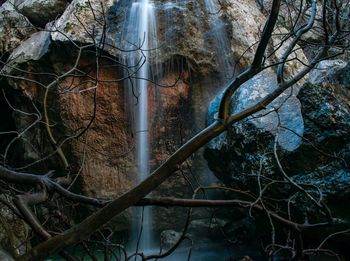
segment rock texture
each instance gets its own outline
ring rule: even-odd
[[[230,26],[232,41],[232,49],[236,60],[239,60],[239,63],[245,66],[249,65],[252,62],[256,45],[253,44],[258,42],[260,35],[259,27],[264,24],[265,20],[264,16],[257,7],[255,0],[249,0],[247,1],[241,0],[237,1],[227,1],[227,5],[224,6],[224,17],[227,21],[231,21]],[[243,52],[245,54],[243,58],[242,56]]]
[[[279,115],[282,131],[278,134],[267,127],[273,128],[276,124],[272,115],[246,120],[233,126],[223,135],[209,144],[205,153],[209,166],[218,177],[227,183],[248,185],[250,179],[249,174],[256,173],[262,168],[265,175],[272,178],[280,174],[273,156],[274,142],[278,142],[278,152],[283,168],[294,180],[308,184],[317,184],[328,198],[341,198],[350,195],[348,184],[350,180],[350,172],[348,166],[350,158],[349,149],[350,120],[349,85],[348,78],[343,76],[349,74],[349,64],[339,61],[324,61],[311,74],[309,81],[304,84],[296,97],[292,95],[294,102],[285,105],[285,111],[280,106]],[[247,88],[250,92],[243,93],[232,105],[233,111],[242,104],[248,103],[255,97],[254,90]],[[216,103],[214,101],[209,112],[209,120],[214,117]],[[264,91],[264,84],[258,88],[261,95]],[[254,86],[254,79],[247,83],[249,87]],[[279,107],[276,103],[273,107]],[[270,78],[265,76],[264,80]]]
[[[101,39],[104,33],[103,24],[108,23],[108,17],[103,17],[103,11],[115,18],[114,10],[110,10],[113,6],[114,0],[103,1],[95,0],[90,1],[86,0],[73,0],[61,16],[55,23],[54,27],[57,31],[52,33],[52,37],[54,41],[61,41],[65,42],[71,40],[83,43],[92,43],[95,41],[102,44]]]
[[[30,100],[43,102],[46,85],[55,80],[55,75],[61,75],[59,86],[49,91],[48,100],[50,104],[49,113],[50,120],[57,124],[53,129],[54,135],[59,142],[70,136],[64,146],[71,163],[71,172],[77,174],[77,181],[89,195],[107,197],[122,193],[132,186],[135,173],[133,150],[133,137],[131,129],[131,121],[125,110],[122,77],[122,69],[106,59],[101,59],[97,73],[96,57],[88,57],[89,49],[83,52],[82,57],[77,66],[80,72],[90,70],[86,76],[73,77],[63,74],[70,70],[74,64],[81,44],[89,44],[96,42],[99,47],[105,47],[106,55],[121,55],[121,50],[116,49],[124,40],[122,35],[126,12],[120,12],[131,3],[127,1],[101,1],[73,0],[55,23],[46,27],[54,32],[40,32],[33,34],[11,54],[8,65],[1,72],[27,78],[31,81],[10,81],[11,85],[20,91]],[[207,75],[215,75],[219,69],[212,44],[212,26],[206,17],[211,15],[203,3],[187,2],[166,3],[155,1],[159,23],[159,40],[160,50],[157,62],[161,65],[165,65],[158,75],[160,85],[170,86],[156,91],[151,86],[150,101],[150,113],[154,119],[151,123],[152,132],[151,139],[154,145],[152,168],[161,162],[193,133],[202,123],[190,124],[189,117],[202,118],[206,105],[201,97],[201,91],[191,86],[191,78]],[[240,56],[251,43],[259,38],[259,25],[265,20],[252,1],[244,2],[231,1],[220,12],[222,22],[232,18],[233,24],[226,23],[227,32],[234,56]],[[38,2],[27,0],[16,2],[16,6],[33,21]],[[30,156],[25,162],[27,163],[50,151],[50,146],[44,149],[25,147],[28,151],[24,155]],[[62,12],[63,1],[48,1],[44,7],[56,12],[56,16]],[[46,132],[42,129],[31,135],[37,139]],[[42,24],[50,20],[51,13],[44,17],[39,17]],[[17,124],[26,126],[27,121],[18,116]],[[102,82],[96,85],[93,80],[97,75]],[[80,135],[85,126],[89,126],[89,130]],[[164,144],[169,138],[175,142],[171,144]],[[60,164],[58,159],[54,157],[54,165]],[[23,11],[32,6],[30,14]],[[162,126],[163,118],[167,123]],[[24,71],[16,70],[23,67]],[[176,178],[171,184],[176,184]],[[74,45],[71,40],[79,44]],[[93,122],[90,127],[91,118]]]
[[[2,73],[9,75],[16,74],[16,68],[20,65],[30,61],[37,61],[41,59],[43,55],[44,55],[48,52],[51,41],[50,36],[50,32],[42,31],[34,33],[26,40],[21,42],[19,46],[13,50],[4,68],[2,68]]]
[[[323,155],[316,151],[312,151],[310,145],[305,147],[308,152],[308,157],[302,158],[303,154],[297,153],[293,155],[301,163],[290,167],[294,174],[299,174],[295,179],[305,182],[318,185],[324,190],[325,194],[333,197],[340,198],[346,197],[350,195],[350,190],[348,186],[350,179],[350,172],[349,168],[350,156],[349,150],[350,146],[350,105],[349,101],[350,95],[349,82],[348,78],[343,78],[350,73],[349,63],[344,67],[335,67],[340,63],[337,61],[321,63],[314,73],[319,75],[318,79],[321,79],[324,73],[325,64],[333,64],[332,70],[326,69],[327,73],[323,82],[307,83],[301,90],[299,96],[301,103],[306,126],[304,137],[312,144],[322,151]]]
[[[0,31],[0,35],[9,35],[14,38],[0,37],[5,40],[0,45],[0,53],[14,49],[1,73],[14,76],[8,80],[9,85],[18,91],[13,96],[15,106],[25,112],[30,112],[42,119],[46,94],[48,115],[54,139],[60,144],[69,164],[68,170],[63,167],[61,158],[52,153],[55,149],[49,140],[44,124],[36,124],[27,131],[19,144],[21,156],[16,158],[15,166],[41,173],[54,168],[57,176],[70,172],[73,178],[71,188],[86,195],[102,198],[112,198],[125,192],[136,184],[135,145],[131,115],[126,111],[123,75],[123,67],[118,64],[119,60],[124,53],[119,48],[126,37],[122,35],[127,12],[122,12],[130,5],[130,1],[73,0],[63,12],[64,1],[45,1],[45,5],[39,5],[41,1],[26,1],[15,1],[14,5],[22,14],[18,13],[8,1],[0,9],[9,17],[1,16],[0,21],[4,25]],[[159,49],[156,66],[163,67],[156,76],[157,81],[162,87],[156,87],[150,82],[150,126],[152,155],[151,168],[155,168],[162,162],[197,130],[202,127],[208,98],[214,90],[206,90],[208,77],[201,79],[201,84],[192,85],[192,79],[216,75],[220,69],[213,44],[213,31],[207,18],[209,14],[203,3],[190,1],[167,3],[163,1],[155,1],[159,23]],[[190,159],[183,170],[170,179],[156,192],[164,195],[184,197],[191,196],[192,191],[189,182],[198,182],[192,170],[193,164],[201,165]],[[182,227],[183,213],[160,208],[156,221],[159,230]],[[35,119],[17,111],[14,116],[17,128],[22,130],[28,128]],[[32,25],[29,21],[42,27],[54,18],[59,18],[45,27],[51,32],[20,29],[14,29],[10,23]],[[129,229],[130,216],[126,215],[115,221],[118,230]],[[80,46],[94,43],[103,50],[96,56],[94,47],[86,48],[81,54],[80,60],[76,62]],[[227,35],[241,38],[238,42],[242,45],[248,45],[250,41],[243,41],[244,37],[235,32]],[[258,37],[258,22],[251,33]],[[46,92],[46,87],[58,78],[60,79]],[[236,20],[243,26],[245,22],[241,19]],[[78,69],[67,74],[75,65]],[[229,45],[238,43],[230,39]],[[202,119],[194,122],[193,117]],[[242,13],[246,20],[247,13]],[[204,100],[202,93],[207,93]],[[229,60],[232,54],[227,54]],[[255,23],[253,17],[250,22]],[[247,46],[238,50],[244,50]]]
[[[22,14],[28,18],[35,26],[45,27],[48,22],[56,19],[62,14],[66,7],[69,1],[65,0],[26,0],[17,6],[17,10]]]
[[[55,168],[57,177],[69,172],[73,178],[70,188],[88,195],[103,198],[111,198],[123,193],[135,185],[136,175],[134,139],[131,116],[125,106],[125,65],[120,63],[127,50],[120,49],[125,38],[123,34],[130,1],[73,0],[63,12],[63,1],[45,1],[45,7],[53,12],[44,12],[38,16],[38,1],[16,1],[18,7],[29,19],[10,8],[9,1],[0,10],[9,17],[0,19],[7,31],[0,29],[0,35],[9,34],[0,45],[0,53],[17,47],[11,55],[6,66],[1,72],[15,76],[7,82],[18,92],[13,93],[14,104],[24,111],[38,116],[39,122],[25,134],[21,145],[23,151],[15,166],[41,173]],[[201,1],[168,1],[153,1],[157,11],[159,46],[156,51],[152,51],[152,69],[155,83],[149,82],[150,125],[152,156],[150,164],[153,170],[172,153],[196,131],[202,128],[209,99],[223,81],[220,73],[223,69],[218,55],[225,58],[242,68],[251,62],[254,48],[249,48],[260,38],[260,29],[265,19],[253,0],[226,1],[218,14],[223,32],[227,37],[230,50],[218,54],[215,48],[215,28],[208,17],[213,16]],[[251,132],[240,138],[244,141],[234,153],[241,153],[240,160],[249,153],[241,151],[247,143],[251,148],[252,162],[261,154],[254,155],[255,145],[260,148],[268,144],[264,137],[271,137],[279,130],[278,143],[288,151],[294,151],[302,142],[300,137],[292,135],[293,143],[288,142],[291,136],[289,132],[278,127],[276,113],[270,113],[262,119],[251,120]],[[198,154],[186,162],[186,166],[156,192],[164,195],[184,197],[192,194],[191,184],[198,185],[198,173],[203,171]],[[279,112],[283,117],[282,124],[301,135],[303,131],[299,105],[294,93],[287,93],[272,106],[280,107]],[[256,93],[243,103],[236,103],[232,110],[239,110],[258,100],[274,88],[274,71],[258,76],[247,85],[247,90],[242,89],[235,101],[241,101],[248,91]],[[244,171],[249,168],[249,160],[243,167],[237,162],[231,164],[231,155],[221,155],[223,147],[229,149],[236,134],[227,136],[211,158],[215,160],[227,160],[229,167],[222,171],[229,173],[238,166]],[[53,16],[58,19],[45,27],[52,32],[19,31],[10,26],[13,20],[18,24],[31,25],[30,21],[41,26],[52,20]],[[161,209],[159,230],[168,228],[170,218],[181,221],[182,213]],[[16,111],[15,116],[18,130],[26,129],[35,119]],[[68,169],[62,165],[62,159],[53,153],[60,145],[69,163]],[[42,124],[43,110],[46,103],[49,122]],[[56,142],[50,141],[45,125],[49,125]],[[260,127],[263,138],[251,141]],[[264,80],[272,84],[265,90],[259,89]],[[227,177],[215,169],[216,174],[226,182]],[[291,63],[291,67],[298,70],[298,64]],[[290,74],[296,71],[287,69]],[[244,52],[246,57],[240,59]],[[289,110],[295,114],[288,115]]]
[[[15,10],[14,5],[12,1],[6,1],[0,8],[0,54],[11,51],[19,45],[21,41],[26,39],[29,35],[35,32],[35,28],[33,26],[25,16],[19,13]]]
[[[174,2],[154,1],[157,12],[160,55],[156,58],[159,63],[167,62],[175,56],[185,56],[193,70],[206,75],[218,71],[218,58],[213,45],[215,41],[214,32],[219,28],[211,28],[209,17],[214,14],[209,13],[204,4],[191,1],[178,1]],[[113,46],[122,46],[127,37],[123,33],[123,27],[129,13],[121,12],[131,4],[127,1],[116,2],[108,1],[101,3],[97,0],[90,1],[84,0],[74,0],[56,23],[57,32],[53,34],[53,40],[67,41],[67,37],[75,41],[92,43],[94,39],[98,43],[103,36],[108,44],[104,47],[112,54],[117,54],[121,51],[111,47]],[[253,0],[247,1],[227,1],[218,14],[223,21],[231,21],[223,23],[232,49],[230,53],[222,53],[229,59],[238,60],[244,52],[246,54],[238,63],[244,66],[251,62],[254,48],[250,48],[251,44],[259,40],[260,33],[259,28],[265,21],[265,17],[259,10]],[[107,24],[108,31],[103,33],[103,24]],[[101,16],[103,10],[109,15]],[[91,7],[96,11],[91,11]]]

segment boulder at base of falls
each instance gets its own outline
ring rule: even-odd
[[[264,158],[267,148],[272,147],[275,141],[285,151],[290,153],[298,149],[302,142],[301,137],[304,131],[304,124],[301,112],[300,103],[296,96],[299,88],[297,87],[286,91],[281,95],[264,110],[253,115],[246,120],[235,124],[226,132],[222,134],[209,143],[205,151],[205,157],[211,170],[214,172],[217,177],[227,183],[245,183],[248,174],[259,166],[260,159]],[[267,95],[276,89],[277,84],[275,73],[264,71],[259,74],[241,86],[234,96],[231,106],[231,112],[233,113],[241,111],[259,102]],[[219,107],[220,95],[209,105],[208,123],[211,123],[217,116],[217,112]]]
[[[210,168],[218,178],[227,184],[237,187],[254,191],[258,189],[256,179],[257,173],[269,178],[283,180],[274,155],[275,151],[284,170],[293,180],[301,183],[317,185],[322,191],[324,196],[329,202],[350,197],[350,171],[348,167],[350,162],[350,90],[349,79],[345,76],[350,74],[350,64],[336,60],[334,61],[323,61],[310,73],[310,79],[305,82],[297,94],[298,88],[284,94],[267,107],[264,111],[257,113],[251,117],[233,125],[223,134],[211,142],[205,149],[205,157]],[[273,90],[274,80],[273,75],[269,73],[262,73],[250,80],[239,89],[232,102],[232,112],[238,112],[250,105],[254,104]],[[208,116],[208,123],[212,122],[215,118],[220,98],[218,96],[210,106]],[[277,193],[284,193],[284,187],[275,188]]]

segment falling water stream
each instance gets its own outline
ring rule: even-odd
[[[210,26],[210,30],[209,35],[213,42],[213,47],[219,68],[219,72],[221,79],[220,85],[225,82],[234,76],[234,68],[232,58],[230,55],[231,51],[231,44],[227,34],[224,22],[219,15],[221,10],[220,3],[216,0],[205,0],[205,6],[207,10],[209,21]]]
[[[127,73],[133,76],[128,82],[126,89],[128,106],[133,119],[133,124],[136,141],[136,155],[138,178],[138,182],[142,181],[148,176],[150,171],[149,164],[149,156],[150,152],[149,143],[149,128],[148,124],[149,120],[148,109],[148,91],[149,79],[151,79],[150,66],[150,50],[156,48],[157,44],[157,26],[153,3],[148,0],[139,0],[132,3],[130,9],[124,30],[126,46],[128,51],[124,58],[129,69]],[[152,228],[152,209],[149,207],[145,207],[142,214],[138,211],[135,215],[140,217],[140,223],[133,225],[132,231],[133,245],[136,245],[138,250],[145,250],[150,249],[153,241]]]
[[[128,65],[127,76],[131,76],[127,82],[126,87],[126,101],[131,117],[136,140],[136,154],[138,177],[138,182],[142,181],[149,175],[150,171],[149,163],[150,157],[149,132],[149,119],[148,102],[149,92],[148,88],[151,84],[147,80],[152,78],[151,68],[150,63],[155,64],[158,62],[150,60],[157,56],[153,53],[158,47],[157,31],[158,29],[157,20],[154,3],[149,0],[136,0],[129,4],[129,9],[124,21],[123,32],[123,48],[128,51],[123,55],[124,63]],[[230,44],[227,37],[224,24],[217,14],[218,6],[211,0],[205,0],[205,5],[210,18],[210,27],[209,37],[213,39],[213,51],[218,58],[218,64],[222,73],[220,73],[221,77],[226,79],[231,76],[232,71],[232,67],[229,55],[230,51]],[[140,217],[140,222],[133,224],[132,233],[131,247],[134,251],[136,245],[138,252],[147,252],[155,248],[154,242],[156,242],[152,232],[153,229],[152,225],[153,215],[151,207],[145,207],[142,214],[138,211],[135,215]],[[190,260],[214,260],[209,257],[211,252],[202,248],[197,254],[200,257]],[[186,248],[182,251],[164,260],[181,260],[188,254]],[[175,2],[168,2],[165,6],[167,15],[171,18],[171,10],[179,3]]]

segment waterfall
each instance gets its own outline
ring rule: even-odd
[[[152,85],[147,79],[155,81],[153,75],[159,75],[151,71],[151,65],[157,65],[157,54],[159,46],[157,36],[158,26],[156,21],[155,6],[151,0],[135,0],[130,2],[125,1],[128,11],[124,13],[124,22],[120,37],[122,53],[122,63],[126,65],[124,69],[124,73],[127,78],[125,86],[126,103],[131,119],[132,127],[135,139],[135,155],[137,168],[138,178],[137,182],[141,182],[149,175],[150,171],[149,163],[150,159],[149,130],[149,97],[150,93],[148,87]],[[206,35],[213,40],[212,50],[215,54],[220,71],[220,78],[226,80],[232,76],[232,71],[230,43],[226,34],[224,22],[220,18],[217,13],[219,8],[212,0],[205,0],[205,2],[210,22],[210,32]],[[155,248],[152,223],[153,219],[152,207],[145,207],[141,216],[141,209],[135,209],[133,215],[138,216],[141,222],[133,222],[131,237],[132,237],[130,248],[134,251],[136,245],[138,252],[144,252]],[[171,23],[172,9],[176,7],[180,9],[185,8],[184,3],[176,1],[164,3],[163,9],[167,17],[166,23]],[[153,91],[156,95],[157,90]],[[166,43],[170,45],[173,43]]]
[[[129,10],[128,17],[125,21],[123,32],[123,46],[125,50],[124,60],[124,64],[127,64],[127,75],[132,77],[127,81],[126,88],[126,101],[132,120],[133,130],[135,135],[136,143],[135,147],[138,177],[138,182],[142,181],[148,176],[150,171],[149,164],[150,153],[149,142],[149,128],[148,123],[149,119],[148,112],[148,87],[149,83],[148,79],[151,79],[150,62],[152,49],[157,48],[157,27],[153,3],[148,0],[141,0],[132,2]],[[132,235],[134,246],[136,242],[138,250],[145,250],[150,249],[153,241],[152,230],[152,211],[150,207],[145,207],[142,216],[139,210],[135,215],[140,216],[140,224],[133,227]]]
[[[234,67],[232,63],[231,50],[231,44],[226,32],[225,25],[224,21],[219,17],[221,6],[212,0],[205,0],[205,6],[207,10],[210,26],[210,34],[209,32],[210,37],[213,41],[213,47],[216,54],[219,70],[220,78],[225,82],[234,76]]]

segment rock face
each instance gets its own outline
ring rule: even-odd
[[[271,106],[279,108],[280,130],[278,135],[276,129],[276,118],[273,114],[249,119],[234,125],[226,133],[209,144],[206,149],[205,156],[212,171],[221,179],[227,183],[245,185],[250,184],[250,174],[258,173],[261,168],[267,177],[275,177],[280,175],[273,154],[275,141],[277,141],[277,152],[284,170],[296,181],[308,184],[317,184],[328,198],[340,198],[350,195],[349,185],[350,173],[348,166],[350,158],[349,150],[350,142],[350,107],[349,98],[350,92],[348,79],[344,76],[349,74],[349,64],[339,61],[323,61],[310,75],[310,79],[301,88],[298,95],[294,94],[289,97],[293,98],[279,107],[278,102]],[[254,85],[259,78],[255,78],[242,87],[232,105],[232,111],[237,111],[237,107],[241,109],[252,100],[256,103]],[[216,105],[214,101],[209,112],[209,121],[214,117]],[[263,94],[269,87],[263,84],[257,88],[259,95]],[[263,75],[262,82],[271,85],[268,75]],[[267,113],[268,109],[260,114]],[[244,89],[249,91],[244,93]]]
[[[309,155],[302,160],[302,151],[291,156],[296,158],[296,162],[300,159],[300,164],[295,165],[289,169],[294,169],[292,173],[299,174],[296,179],[305,182],[318,185],[324,190],[325,194],[337,198],[349,196],[350,190],[348,186],[350,179],[350,171],[348,167],[350,160],[349,147],[350,149],[350,105],[349,101],[350,95],[349,82],[349,78],[345,78],[350,72],[349,62],[346,66],[339,66],[339,61],[325,61],[319,65],[318,69],[319,79],[325,74],[324,69],[328,72],[322,82],[308,83],[302,88],[299,95],[305,122],[305,138],[310,142],[305,144],[305,152]],[[316,151],[311,149],[310,144],[311,143],[322,151],[323,155]],[[331,70],[327,69],[332,63]]]
[[[13,95],[14,105],[22,110],[38,116],[29,117],[19,111],[13,113],[17,128],[23,130],[29,128],[18,142],[21,154],[12,165],[41,173],[54,168],[58,177],[69,171],[72,177],[71,189],[86,195],[102,198],[112,198],[125,192],[136,184],[135,141],[131,116],[126,108],[124,69],[120,62],[125,54],[120,48],[127,37],[124,33],[131,1],[72,0],[66,7],[67,1],[62,0],[36,1],[25,0],[5,3],[0,9],[1,38],[0,52],[7,52],[14,49],[1,73],[15,76],[7,82],[16,91]],[[226,44],[229,48],[219,55],[214,47],[217,28],[209,22],[212,15],[202,1],[154,1],[158,23],[159,50],[152,66],[162,68],[154,77],[162,87],[156,87],[153,83],[149,84],[149,102],[151,153],[150,165],[153,170],[199,129],[203,128],[207,104],[221,82],[220,56],[231,63],[259,37],[259,26],[265,17],[257,11],[253,1],[233,1],[220,12],[220,30],[227,40]],[[186,166],[160,187],[156,193],[169,196],[188,197],[192,195],[190,183],[197,184],[196,171],[201,172],[201,155],[187,161]],[[185,217],[183,212],[157,208],[157,217],[154,221],[158,230],[182,228]],[[49,124],[55,143],[60,144],[69,166],[64,168],[62,157],[52,153],[55,149],[44,125]],[[130,214],[118,217],[116,230],[130,229]],[[94,46],[83,50],[78,48],[93,43],[102,50],[96,55]],[[48,122],[42,125],[40,119],[45,120],[44,107],[46,103]],[[31,24],[51,30],[36,32]],[[13,24],[24,25],[15,30]]]
[[[14,8],[12,1],[6,1],[0,8],[0,54],[11,51],[20,44],[22,40],[26,39],[31,33],[36,32],[33,26],[25,16],[17,12]]]
[[[70,189],[91,196],[102,198],[112,198],[125,192],[136,185],[135,142],[131,115],[126,108],[125,74],[126,66],[122,63],[126,50],[120,48],[126,40],[125,25],[131,0],[78,0],[68,1],[60,0],[40,1],[22,0],[13,2],[21,14],[14,9],[9,0],[0,7],[0,53],[11,52],[7,65],[0,73],[15,76],[7,81],[17,110],[14,114],[17,130],[27,130],[20,144],[22,155],[16,158],[15,167],[40,173],[55,168],[57,177],[70,172],[72,178]],[[350,164],[349,146],[350,128],[349,88],[350,65],[342,61],[324,63],[310,75],[310,80],[301,88],[297,86],[287,91],[266,109],[244,122],[237,124],[209,144],[205,151],[205,156],[211,169],[219,179],[228,184],[248,187],[251,183],[249,175],[258,171],[262,167],[266,176],[279,176],[272,154],[275,142],[283,166],[295,181],[319,185],[327,197],[337,199],[349,195],[350,174],[344,163]],[[211,1],[172,1],[154,0],[154,6],[157,12],[159,47],[153,54],[152,70],[154,82],[149,82],[149,99],[151,154],[150,166],[153,170],[197,131],[203,127],[208,102],[226,79],[222,79],[222,71],[237,65],[237,72],[251,63],[260,32],[266,18],[259,10],[254,0],[224,0],[218,12],[211,12],[206,5]],[[201,157],[196,155],[186,162],[185,166],[157,190],[154,195],[188,197],[192,195],[192,184],[198,185],[198,174],[203,175]],[[275,72],[267,71],[256,76],[239,89],[232,102],[232,112],[237,112],[259,101],[276,87]],[[185,220],[181,211],[159,208],[155,221],[158,230],[179,229]],[[238,226],[232,214],[224,221],[216,223],[218,232],[222,227],[231,234],[255,233],[252,220],[247,219]],[[299,49],[286,65],[286,77],[296,73],[306,58]],[[193,228],[202,232],[201,237],[208,231],[207,222],[201,213],[194,217]],[[131,217],[127,214],[114,222],[118,223],[117,231],[129,229]],[[208,122],[216,118],[219,96],[210,106]],[[221,48],[216,36],[220,29],[227,40],[226,44],[229,48]],[[179,235],[175,232],[164,233],[166,243],[171,244]],[[68,161],[68,166],[63,166],[61,157],[54,153],[59,145]],[[274,63],[280,59],[283,53],[279,49],[267,62]],[[52,30],[36,32],[31,23]],[[218,14],[219,27],[209,18]],[[223,57],[229,62],[229,66],[223,70]],[[277,32],[284,33],[285,28],[281,26]],[[281,38],[271,44],[277,46]],[[45,126],[49,126],[52,133],[48,133]],[[48,112],[44,116],[44,106]]]
[[[26,170],[33,170],[41,173],[54,168],[58,177],[69,172],[73,178],[71,188],[87,195],[103,198],[111,198],[123,193],[135,185],[136,174],[134,139],[131,116],[125,106],[125,66],[121,61],[127,50],[119,49],[126,37],[123,32],[131,1],[73,0],[64,11],[64,1],[56,0],[46,1],[44,6],[37,7],[42,1],[16,1],[21,14],[4,8],[10,4],[6,2],[1,8],[10,18],[0,17],[0,24],[4,23],[7,31],[0,30],[1,34],[16,35],[13,41],[3,37],[5,43],[0,43],[0,52],[16,47],[2,73],[11,74],[15,80],[8,80],[9,85],[18,91],[13,96],[14,104],[25,112],[31,112],[39,118],[33,127],[33,119],[20,112],[15,113],[17,128],[22,130],[30,127],[20,144],[23,157],[17,159],[16,166]],[[154,83],[149,83],[150,136],[152,151],[151,168],[154,169],[198,130],[202,128],[208,103],[223,81],[220,71],[224,70],[218,57],[224,58],[241,68],[250,63],[253,57],[253,50],[248,48],[259,39],[261,26],[265,20],[264,14],[260,13],[254,1],[226,1],[219,12],[211,13],[202,1],[160,1],[153,1],[157,12],[159,44],[158,56],[151,66],[163,68],[153,75],[160,86],[156,87]],[[189,183],[198,184],[193,166],[201,166],[199,155],[187,162],[186,169],[178,173],[159,189],[158,194],[183,197],[191,195],[192,190]],[[303,133],[300,105],[295,97],[296,93],[287,93],[280,99],[288,98],[281,107],[279,113],[284,115],[283,124],[299,133]],[[248,87],[248,91],[254,91],[257,95],[246,103],[236,104],[234,110],[238,110],[261,98],[265,93],[259,93],[261,81],[268,80],[273,88],[273,72],[257,77]],[[12,19],[23,19],[23,25],[31,25],[30,21],[41,26],[59,16],[57,20],[47,26],[52,32],[19,31],[10,26]],[[265,134],[270,136],[276,133],[277,116],[272,113],[265,117],[263,122],[257,119],[250,123],[257,128],[262,127]],[[284,129],[280,129],[279,144],[288,150],[294,150],[301,142],[299,137],[293,137],[293,145],[285,141],[291,137]],[[170,218],[182,221],[178,216],[182,213],[161,209],[159,229],[166,229]],[[229,49],[219,55],[213,46],[218,44],[215,38],[218,29],[225,35]],[[60,145],[69,166],[63,166],[61,157],[53,153]],[[221,28],[216,28],[209,17],[217,13]],[[243,89],[237,101],[246,95]],[[290,110],[294,111],[292,116],[285,113]],[[44,127],[50,125],[51,134]],[[239,59],[243,53],[247,53],[244,59]],[[289,121],[293,115],[296,121]],[[43,115],[45,107],[48,115]],[[274,105],[281,105],[281,100]]]
[[[258,42],[260,34],[259,31],[259,26],[265,23],[265,19],[264,15],[258,10],[256,3],[256,1],[252,0],[245,1],[243,0],[238,1],[227,1],[227,5],[224,6],[224,17],[227,21],[231,21],[230,26],[232,41],[232,50],[234,54],[235,60],[239,60],[239,64],[246,66],[252,62],[255,48],[249,48],[252,44]],[[241,56],[245,53],[244,57]]]
[[[62,14],[66,7],[69,1],[65,0],[26,0],[17,6],[17,10],[22,14],[26,16],[35,26],[39,26],[44,27],[50,21],[55,20],[58,16]]]
[[[192,68],[196,71],[207,75],[218,71],[217,67],[219,62],[213,49],[214,33],[219,28],[211,28],[209,17],[213,15],[207,9],[204,4],[191,1],[185,1],[167,2],[159,0],[154,2],[157,11],[159,46],[161,55],[157,59],[157,63],[164,63],[176,56],[186,57]],[[120,46],[127,37],[123,33],[123,25],[128,16],[128,12],[121,12],[130,6],[130,1],[121,0],[117,2],[111,1],[105,1],[101,3],[97,0],[90,1],[84,0],[74,0],[56,23],[56,27],[59,32],[53,34],[53,40],[67,41],[67,37],[75,41],[92,43],[94,39],[98,43],[103,36],[108,44],[104,47],[112,54],[117,54],[121,51],[111,46]],[[230,60],[238,60],[245,51],[245,59],[238,62],[242,65],[246,65],[251,62],[254,49],[247,50],[251,44],[259,39],[260,33],[259,28],[265,20],[264,16],[258,9],[254,0],[247,1],[227,1],[220,10],[218,14],[223,21],[230,21],[223,24],[225,32],[228,36],[232,50],[224,54]],[[104,35],[102,32],[102,26],[105,22],[108,29]],[[102,9],[109,15],[102,17]],[[91,6],[99,12],[91,12]]]
[[[71,40],[84,43],[92,43],[95,39],[98,44],[100,43],[104,33],[103,28],[103,23],[108,23],[108,29],[110,26],[108,18],[103,16],[103,12],[105,12],[112,17],[111,19],[115,19],[112,0],[104,1],[95,0],[91,1],[85,0],[73,0],[61,16],[55,23],[56,32],[53,32],[52,37],[54,41],[61,41],[65,42]],[[116,38],[114,34],[112,38]]]
[[[89,66],[94,69],[87,75],[76,78],[64,74],[72,68],[79,51],[79,45],[74,45],[71,41],[81,44],[89,44],[95,41],[100,48],[104,46],[107,55],[120,55],[122,51],[115,48],[124,40],[122,35],[126,12],[120,12],[131,3],[127,1],[101,1],[73,0],[55,23],[48,28],[56,32],[39,32],[32,35],[11,54],[8,66],[1,72],[26,77],[31,81],[10,81],[11,85],[20,91],[30,100],[43,102],[46,86],[55,79],[53,75],[61,75],[58,87],[48,91],[48,117],[58,125],[52,128],[56,140],[64,140],[69,137],[64,146],[71,163],[71,173],[79,173],[77,180],[84,191],[91,195],[106,197],[122,193],[132,186],[135,173],[133,150],[133,135],[131,131],[131,121],[124,107],[123,81],[119,80],[122,76],[122,68],[108,69],[108,58],[102,61],[96,73],[96,57],[88,56],[89,50],[83,51],[82,57],[77,66],[80,71],[85,71]],[[151,87],[150,98],[150,114],[156,118],[151,123],[154,133],[151,138],[152,143],[160,145],[153,153],[152,167],[156,166],[191,135],[203,122],[196,125],[190,124],[188,118],[202,118],[206,106],[201,97],[201,91],[191,86],[190,79],[205,75],[214,75],[218,70],[215,52],[211,48],[213,37],[211,30],[215,30],[206,17],[211,15],[203,3],[187,2],[172,2],[155,1],[159,25],[159,35],[160,55],[157,61],[160,65],[168,64],[157,77],[160,83],[171,86],[176,83],[173,87],[156,90]],[[264,18],[254,5],[254,1],[242,2],[231,1],[220,12],[222,21],[233,20],[233,24],[224,23],[234,56],[239,56],[259,35],[258,29]],[[18,9],[34,23],[44,24],[52,18],[52,13],[44,12],[42,8],[48,8],[58,16],[62,11],[65,1],[46,1],[44,7],[37,7],[38,2],[28,0],[16,2]],[[28,151],[24,155],[30,155],[30,159],[24,159],[26,163],[40,157],[41,153],[47,154],[50,146],[43,150],[38,147],[31,149],[23,145]],[[42,129],[31,135],[37,139],[46,132]],[[174,144],[160,144],[171,136]],[[92,84],[97,75],[103,81],[97,85]],[[17,122],[20,125],[29,123],[19,116]],[[167,121],[164,128],[160,123],[163,118]],[[39,9],[45,16],[35,16]],[[26,73],[16,70],[15,67],[25,69]],[[16,14],[29,23],[27,18],[17,13]],[[82,131],[85,126],[89,126],[89,131]],[[59,164],[59,160],[55,159],[53,165]],[[189,111],[201,116],[190,115]],[[47,76],[40,75],[43,71]],[[227,54],[230,60],[232,54]],[[176,81],[181,72],[181,78]],[[105,24],[107,31],[103,30]]]
[[[209,143],[205,151],[205,157],[211,170],[215,173],[216,176],[228,183],[237,182],[241,183],[246,181],[247,173],[249,173],[259,165],[259,162],[265,153],[265,149],[273,144],[276,136],[276,141],[285,151],[293,151],[299,147],[302,142],[301,137],[304,131],[304,125],[300,107],[300,103],[296,96],[299,88],[295,88],[284,93],[264,110],[251,116],[250,119],[233,125],[227,132],[222,134]],[[244,84],[239,88],[232,101],[231,109],[232,113],[241,111],[257,103],[265,96],[276,88],[276,74],[266,71],[259,74]],[[209,107],[208,118],[209,125],[216,117],[221,97],[217,96]]]

